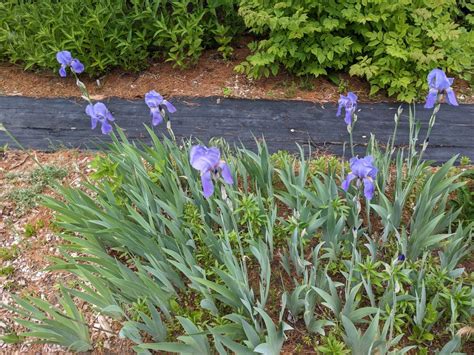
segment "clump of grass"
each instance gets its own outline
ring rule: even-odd
[[[0,146],[0,157],[2,157],[7,153],[8,149],[8,144],[4,144],[6,145]]]
[[[6,195],[6,199],[10,200],[14,202],[18,211],[22,212],[29,209],[33,207],[37,204],[39,197],[43,189],[39,186],[29,186],[31,187],[21,188],[17,189],[10,192]]]
[[[297,88],[297,84],[293,81],[290,82],[292,83],[285,82],[284,85],[285,91],[284,89],[284,94],[285,98],[293,98],[296,96],[298,87]]]
[[[9,277],[13,275],[14,271],[15,271],[13,266],[9,265],[11,266],[7,266],[0,268],[0,277]]]
[[[45,187],[50,186],[54,183],[54,181],[62,179],[67,176],[67,170],[63,168],[52,166],[45,166],[42,168],[37,168],[31,172],[31,174],[26,179],[26,183],[30,186],[16,189],[6,194],[5,198],[14,202],[16,206],[17,212],[23,213],[27,210],[32,208],[37,205],[39,198]],[[9,178],[12,179],[18,178],[18,174],[11,174]]]
[[[32,185],[36,185],[45,186],[51,185],[55,180],[61,180],[67,176],[67,170],[63,168],[52,166],[45,166],[42,168],[36,168],[31,174],[29,179]]]
[[[314,84],[312,81],[312,77],[308,76],[305,76],[301,78],[299,87],[303,90],[306,91],[313,91],[315,88]]]
[[[1,247],[0,250],[0,260],[2,261],[6,261],[13,260],[18,254],[18,248],[16,245],[9,248],[5,247]]]
[[[18,289],[18,284],[12,280],[6,280],[8,281],[4,281],[2,285],[3,290],[7,291],[12,292]]]
[[[12,180],[16,179],[20,177],[20,174],[18,173],[13,172],[9,172],[5,174],[5,178],[8,180]]]
[[[38,231],[42,228],[44,227],[44,221],[42,220],[38,220],[37,222],[33,223],[27,223],[25,226],[25,230],[24,235],[26,238],[30,238],[37,235]]]
[[[349,167],[348,162],[340,161],[337,157],[333,156],[320,156],[319,158],[313,159],[309,162],[309,169],[312,174],[319,172],[330,173],[328,172],[333,171],[337,174],[341,174],[343,165],[346,171],[350,168]]]
[[[460,165],[463,166],[467,166],[472,164],[472,162],[470,158],[466,156],[461,156],[460,161]]]

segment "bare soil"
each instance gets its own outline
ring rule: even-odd
[[[324,103],[337,101],[341,92],[353,91],[358,95],[361,102],[393,102],[395,98],[389,98],[382,92],[373,96],[369,96],[370,85],[364,80],[341,73],[339,77],[341,84],[337,85],[325,77],[305,79],[283,72],[274,77],[253,80],[235,72],[233,68],[248,56],[249,51],[245,46],[235,49],[233,58],[225,62],[215,50],[205,51],[196,66],[182,70],[174,68],[171,63],[154,62],[144,71],[133,73],[115,70],[99,78],[92,78],[82,75],[80,79],[85,82],[94,99],[98,100],[108,97],[119,97],[129,99],[142,98],[147,91],[154,89],[169,99],[175,96],[225,96],[239,98],[264,99],[293,99]],[[80,97],[73,77],[62,78],[55,72],[49,71],[35,72],[23,70],[21,66],[3,63],[0,67],[0,95],[17,95],[33,97]],[[474,103],[474,92],[466,81],[456,79],[454,87],[460,103]]]

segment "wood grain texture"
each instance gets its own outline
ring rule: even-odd
[[[348,137],[343,118],[335,118],[336,104],[320,104],[302,101],[282,101],[229,99],[212,97],[204,98],[177,97],[172,100],[178,111],[172,115],[173,130],[178,138],[196,138],[206,142],[213,137],[224,137],[229,143],[242,144],[249,148],[255,148],[254,138],[265,138],[271,151],[286,150],[293,152],[297,150],[296,144],[337,154],[341,154]],[[9,96],[0,98],[0,121],[25,147],[42,150],[54,150],[62,147],[88,149],[97,149],[98,143],[110,140],[101,134],[99,129],[90,130],[90,121],[84,112],[85,102],[73,99],[39,99]],[[442,105],[430,139],[430,145],[425,157],[440,162],[448,160],[454,154],[466,155],[474,161],[474,105],[462,105],[458,107]],[[356,152],[362,155],[372,132],[382,144],[386,142],[392,133],[394,124],[393,117],[399,104],[359,104],[358,111],[359,118],[354,133],[354,141],[357,145]],[[149,111],[144,102],[113,98],[105,101],[120,126],[131,140],[149,141],[144,125],[150,123]],[[397,144],[406,146],[408,135],[408,106],[404,104],[404,111],[399,127]],[[416,115],[422,126],[420,138],[424,138],[431,111],[417,104]],[[0,146],[6,143],[15,146],[4,133],[0,131]],[[155,130],[164,133],[166,128],[162,125]]]

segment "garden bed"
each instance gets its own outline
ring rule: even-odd
[[[299,77],[283,72],[274,77],[253,80],[235,72],[233,68],[249,54],[249,50],[245,48],[237,48],[232,60],[223,60],[216,51],[210,50],[206,51],[195,66],[187,69],[173,68],[173,64],[160,62],[151,63],[147,69],[136,73],[119,70],[115,70],[97,78],[82,78],[89,88],[93,98],[100,100],[104,98],[117,97],[127,99],[142,98],[144,92],[154,89],[169,98],[186,96],[192,97],[222,96],[235,98],[281,100],[302,100],[320,103],[337,102],[340,92],[353,91],[358,95],[361,102],[395,102],[394,98],[387,97],[382,91],[369,97],[370,87],[366,81],[341,72],[334,76],[336,83],[325,77],[313,78]],[[11,95],[42,98],[69,97],[81,97],[73,79],[65,80],[59,77],[56,72],[46,70],[34,72],[26,71],[20,66],[3,63],[0,67],[0,95]],[[460,103],[474,103],[474,92],[467,81],[456,79],[454,87]]]
[[[366,354],[391,350],[447,353],[458,350],[472,351],[473,233],[474,229],[473,176],[469,157],[453,155],[460,152],[472,153],[470,114],[472,105],[458,106],[445,72],[435,69],[430,74],[430,90],[424,110],[414,105],[404,111],[399,105],[359,104],[353,92],[340,96],[338,108],[301,101],[238,100],[219,97],[165,99],[153,90],[145,94],[145,103],[114,99],[95,103],[83,83],[77,80],[93,130],[99,128],[109,144],[100,143],[101,153],[60,152],[51,154],[44,164],[45,153],[25,151],[24,156],[2,147],[2,268],[3,312],[10,319],[2,324],[4,349],[27,349],[30,339],[62,346],[42,350],[103,351],[120,348],[122,352],[235,353],[342,353]],[[18,146],[37,147],[59,137],[73,147],[90,142],[90,122],[84,119],[83,105],[72,99],[1,97],[2,111],[0,131]],[[76,63],[68,52],[60,52],[57,59],[74,72]],[[156,128],[140,127],[140,116],[147,117]],[[344,154],[342,158],[322,153],[326,147]],[[292,134],[301,145],[291,155]],[[435,157],[441,167],[431,167],[429,157]],[[196,138],[213,145],[205,148]],[[389,113],[394,121],[380,119]],[[450,105],[442,105],[443,93]]]
[[[302,305],[298,300],[300,293],[297,289],[305,284],[302,278],[309,269],[320,270],[322,266],[329,274],[333,282],[345,282],[343,271],[352,259],[345,240],[350,234],[344,234],[351,230],[338,231],[341,245],[339,251],[321,247],[319,243],[323,240],[332,245],[329,229],[332,222],[323,222],[322,229],[317,232],[313,230],[313,223],[320,225],[317,218],[329,208],[334,208],[333,212],[349,224],[353,213],[360,207],[364,212],[367,201],[361,201],[362,205],[357,208],[355,189],[345,197],[334,190],[336,186],[332,179],[343,175],[343,170],[349,169],[349,165],[342,165],[338,159],[330,156],[313,156],[311,160],[304,160],[281,152],[270,157],[266,153],[264,146],[260,146],[259,153],[256,157],[244,150],[232,154],[222,142],[218,143],[223,151],[233,173],[239,177],[234,187],[225,185],[221,181],[216,181],[216,189],[212,200],[202,200],[201,187],[196,176],[190,171],[181,171],[174,179],[178,182],[186,184],[186,191],[177,190],[171,195],[161,188],[162,184],[169,184],[171,180],[163,172],[170,171],[170,167],[186,169],[187,151],[181,151],[172,143],[166,140],[163,147],[158,141],[154,141],[152,150],[143,151],[128,144],[116,141],[109,154],[96,156],[75,151],[63,151],[51,154],[31,152],[30,154],[7,151],[1,158],[0,165],[3,178],[0,182],[2,186],[2,234],[2,246],[13,256],[2,263],[7,266],[13,266],[12,272],[4,277],[2,287],[12,292],[25,296],[39,297],[54,305],[58,304],[59,284],[72,289],[88,292],[83,277],[78,278],[65,270],[61,271],[43,271],[44,267],[56,264],[62,260],[73,268],[81,265],[81,256],[93,252],[93,249],[78,249],[82,235],[106,237],[112,233],[122,240],[118,245],[113,246],[112,238],[106,243],[112,243],[106,250],[108,255],[104,260],[115,260],[141,277],[146,274],[140,274],[141,262],[149,256],[143,255],[132,258],[132,254],[148,248],[133,249],[133,239],[128,240],[127,233],[123,234],[115,227],[109,225],[110,231],[102,225],[128,220],[126,228],[139,228],[147,226],[139,215],[129,214],[126,200],[135,196],[139,199],[133,203],[143,216],[147,215],[143,205],[139,205],[141,197],[146,196],[146,188],[140,184],[134,188],[144,189],[139,195],[132,191],[133,180],[143,174],[143,178],[153,181],[149,187],[155,189],[154,194],[161,197],[157,201],[164,201],[168,198],[174,199],[177,194],[185,194],[177,199],[178,206],[170,205],[163,214],[152,214],[147,217],[163,218],[163,223],[168,220],[178,223],[173,219],[174,209],[179,207],[179,201],[186,202],[180,222],[184,229],[190,228],[195,231],[195,250],[193,256],[198,264],[209,270],[218,270],[220,262],[215,265],[211,244],[207,244],[205,237],[206,223],[227,243],[237,258],[242,258],[241,262],[248,263],[248,281],[247,290],[254,290],[254,297],[262,297],[265,290],[259,287],[269,287],[266,311],[272,322],[282,328],[281,321],[289,324],[294,329],[285,331],[286,342],[282,343],[281,353],[321,353],[348,350],[341,337],[347,336],[348,324],[337,321],[337,312],[333,314],[330,306],[318,303],[314,311],[318,318],[333,319],[338,325],[334,330],[329,324],[314,326],[313,330],[320,329],[315,333],[307,331],[308,325],[299,310]],[[412,276],[417,275],[424,264],[414,252],[415,244],[411,244],[403,251],[403,244],[398,244],[392,235],[387,243],[381,242],[386,225],[374,211],[370,219],[370,226],[361,212],[361,234],[356,252],[360,254],[356,269],[373,282],[373,291],[379,301],[389,280],[385,278],[389,264],[397,270],[411,270]],[[90,331],[90,345],[96,354],[110,350],[123,352],[132,351],[133,343],[138,341],[130,327],[131,333],[122,329],[120,333],[129,339],[119,339],[118,334],[124,323],[118,320],[116,315],[104,309],[98,313],[98,304],[93,305],[76,298],[78,308]],[[439,272],[443,272],[439,264],[438,251],[454,257],[449,248],[450,243],[445,241],[428,253],[424,252],[423,260],[427,260],[426,274],[422,288],[430,295],[438,288],[437,283],[442,282],[442,287],[438,290],[448,296],[451,292],[455,292],[455,284],[465,285],[462,293],[457,293],[458,310],[463,313],[471,307],[466,302],[466,290],[472,282],[473,264],[472,253],[468,253],[463,262],[455,266],[464,269],[462,275],[452,279],[439,280]],[[448,180],[457,174],[469,171],[471,166],[464,166],[460,168],[450,168],[447,175],[436,169],[425,167],[411,193],[410,202],[405,206],[401,223],[415,229],[418,218],[428,218],[419,216],[411,222],[413,209],[409,206],[415,204],[419,210],[424,198],[437,198],[424,190],[428,188],[427,177],[439,171],[438,187],[433,186],[433,192],[444,184],[446,193],[452,191],[448,197],[454,201],[458,198],[459,192],[454,192],[452,183],[446,185],[449,181],[458,183],[460,180]],[[210,324],[217,328],[222,320],[211,315],[208,309],[201,306],[198,301],[203,298],[195,290],[194,279],[190,277],[188,286],[178,292],[175,307],[171,302],[171,313],[175,316],[187,317],[198,324]],[[411,328],[406,328],[405,334],[396,348],[416,344],[422,349],[428,345],[432,349],[441,349],[451,338],[448,329],[442,321],[432,325],[430,320],[433,314],[426,314],[427,327],[424,331],[435,336],[433,340],[421,338],[425,333],[418,334]],[[260,243],[271,245],[273,258],[268,260],[271,270],[271,284],[266,284],[263,278],[264,261],[257,256],[256,249],[250,254],[251,246],[260,239]],[[225,206],[220,203],[221,198],[223,203],[230,203],[229,208],[235,208],[237,228],[234,234],[227,234],[222,225],[227,217],[220,222],[215,213],[219,210],[227,214]],[[474,343],[469,340],[469,332],[473,331],[468,319],[456,327],[463,341],[462,351],[469,353],[473,351]],[[134,317],[129,326],[141,323],[136,312],[147,309],[147,303],[140,297],[128,306],[123,304],[129,317]],[[18,350],[25,351],[61,351],[61,348],[48,345],[3,345],[3,350],[8,351]],[[63,201],[66,197],[67,204],[62,207],[49,204],[56,212],[37,205],[35,199],[40,192]],[[87,213],[86,200],[73,192],[80,190],[92,197],[97,206],[95,212],[98,224],[89,217],[81,217],[82,213]],[[184,334],[179,322],[175,320],[165,320],[169,332],[166,340],[176,342],[176,336]],[[12,313],[2,310],[5,319],[4,332],[10,334],[10,341],[21,328],[11,322]],[[413,323],[409,307],[397,314],[396,326],[403,327]],[[356,301],[358,309],[370,312],[370,305],[363,286],[358,293],[363,298]],[[402,294],[412,294],[412,281],[403,278],[399,279]],[[394,165],[384,173],[388,180],[396,182],[395,175],[401,173],[400,168]],[[55,179],[67,188],[57,195],[51,188]],[[140,235],[141,243],[147,243],[152,240],[149,231],[143,230]],[[363,235],[367,233],[367,228],[371,228],[372,244],[365,247]],[[317,294],[324,295],[323,290],[328,288],[322,278],[315,285],[318,290]],[[239,256],[237,240],[241,234],[244,245],[245,255]],[[395,185],[390,184],[386,193],[391,199],[397,194]],[[269,204],[274,207],[263,207],[267,211],[275,209],[277,215],[273,217],[263,212],[261,204]],[[324,201],[316,202],[313,198],[330,198],[332,207],[325,205]],[[338,296],[349,305],[349,295],[339,291]],[[121,202],[116,200],[117,206],[109,205],[106,201],[109,199],[126,199]],[[35,156],[46,168],[46,172],[34,164]],[[332,337],[322,336],[320,326],[331,332]],[[173,346],[164,344],[154,348],[171,351]],[[100,189],[96,191],[84,185],[87,180]],[[176,229],[172,229],[177,240],[184,237]],[[143,155],[143,172],[136,157]],[[271,228],[273,234],[272,241],[268,240],[267,228]],[[196,206],[211,209],[203,215]],[[370,261],[376,251],[378,261],[375,265]],[[279,312],[285,303],[286,304],[283,321]],[[61,257],[50,263],[45,256]],[[301,227],[301,242],[294,237]],[[435,209],[431,212],[438,216],[433,218],[438,220],[440,209]],[[367,331],[367,326],[361,323],[357,326],[363,331]],[[123,297],[122,302],[130,296],[118,293],[115,297]],[[14,305],[8,295],[2,301]],[[333,259],[330,255],[334,252],[340,254],[338,258]],[[472,189],[473,180],[464,180],[468,185]],[[80,227],[81,234],[69,233]],[[275,200],[266,198],[267,194],[274,194]],[[101,265],[93,263],[97,268],[97,272],[101,272]],[[472,219],[472,215],[464,214],[462,218]],[[215,222],[207,222],[207,216],[211,216]],[[68,213],[74,213],[74,220],[69,219]],[[102,208],[112,208],[104,215]],[[212,271],[208,276],[212,281],[215,277]],[[406,253],[401,261],[399,256],[402,251]],[[120,244],[132,243],[124,249]],[[145,337],[142,350],[148,345]],[[111,188],[113,192],[113,198],[107,190]],[[225,264],[227,272],[232,264]],[[441,317],[443,313],[437,312],[435,317]],[[324,193],[337,194],[324,197]],[[460,240],[460,235],[450,236]],[[430,302],[432,295],[423,302]],[[213,299],[218,293],[211,292]],[[273,172],[267,176],[266,169]],[[212,286],[211,290],[222,291]],[[22,190],[22,194],[12,192]],[[121,218],[117,213],[125,213]],[[225,247],[222,252],[230,252]],[[345,309],[342,314],[350,314]],[[235,160],[230,154],[238,156]],[[270,185],[276,190],[271,192]],[[254,161],[254,156],[261,160]],[[21,197],[29,194],[30,198]],[[305,213],[309,208],[312,213]],[[191,204],[185,201],[196,201]],[[297,252],[300,247],[303,253]],[[407,175],[408,180],[414,178]],[[67,240],[62,239],[69,234]],[[232,285],[222,282],[228,287]],[[162,157],[168,157],[163,162]],[[229,312],[225,309],[219,312]],[[365,339],[360,343],[365,345]],[[306,261],[310,263],[304,267]],[[176,188],[171,185],[172,191]],[[263,194],[261,201],[259,195]],[[196,177],[196,182],[191,181]],[[384,313],[385,318],[389,313]],[[25,341],[19,338],[19,342]],[[287,292],[287,296],[282,295]]]
[[[380,1],[332,2],[322,6],[316,2],[206,1],[26,1],[8,0],[0,3],[0,60],[17,64],[0,64],[0,352],[50,352],[223,354],[352,354],[357,355],[474,353],[474,168],[474,97],[472,89],[473,6],[461,0],[441,4]]]

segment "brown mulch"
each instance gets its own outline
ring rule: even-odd
[[[368,97],[370,87],[365,80],[340,73],[339,78],[347,84],[340,87],[325,77],[303,79],[283,72],[274,77],[253,80],[235,72],[233,68],[250,54],[244,43],[235,50],[233,58],[227,61],[223,60],[215,50],[205,51],[195,66],[184,70],[173,68],[172,63],[153,62],[146,70],[136,73],[125,72],[117,69],[99,78],[89,78],[85,75],[81,75],[94,99],[98,100],[108,97],[119,97],[129,99],[142,98],[147,91],[154,89],[169,99],[175,96],[226,96],[238,98],[267,99],[295,99],[316,102],[337,102],[340,92],[353,91],[358,95],[361,102],[390,102],[396,99],[386,97],[383,93]],[[33,97],[79,97],[80,93],[72,76],[60,78],[57,72],[49,71],[36,72],[24,71],[21,66],[4,63],[0,65],[0,95],[17,95]],[[455,88],[460,103],[474,103],[474,93],[467,82],[456,78]]]

